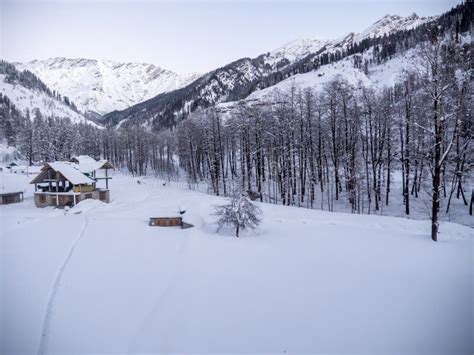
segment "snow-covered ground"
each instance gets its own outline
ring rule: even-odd
[[[198,352],[379,353],[470,354],[474,351],[473,336],[473,229],[453,223],[441,222],[440,243],[430,241],[430,222],[390,217],[345,214],[263,204],[264,222],[256,232],[243,234],[241,238],[231,237],[230,231],[216,234],[211,214],[213,205],[223,203],[222,198],[189,191],[185,187],[151,178],[138,179],[116,174],[111,182],[111,204],[88,200],[67,211],[50,208],[34,208],[29,176],[3,173],[0,184],[6,188],[26,190],[24,203],[0,206],[1,235],[0,260],[1,289],[0,296],[0,354],[29,354]],[[184,219],[196,226],[190,229],[148,227],[148,218],[164,211],[175,211],[184,206],[188,207]]]

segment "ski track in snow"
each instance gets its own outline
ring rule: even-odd
[[[84,236],[89,223],[88,216],[85,216],[85,221],[82,229],[78,237],[71,247],[66,257],[57,274],[51,290],[49,298],[41,328],[41,335],[37,352],[37,355],[42,355],[46,354],[47,350],[48,340],[48,334],[50,329],[52,313],[56,296],[60,286],[63,274],[74,252],[77,245]]]
[[[188,236],[184,236],[176,255],[176,261],[174,264],[173,270],[170,274],[165,287],[158,295],[152,308],[143,319],[137,331],[131,341],[128,348],[127,354],[132,354],[137,353],[137,347],[140,343],[140,340],[144,333],[153,323],[157,314],[162,307],[162,303],[171,292],[178,279],[178,276],[181,271],[183,264],[184,255],[187,249],[189,243]]]

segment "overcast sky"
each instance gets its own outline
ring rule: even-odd
[[[254,1],[161,1],[145,0],[137,1],[49,0],[0,0],[1,5],[0,32],[0,57],[9,61],[26,61],[59,56],[77,58],[110,59],[120,61],[148,62],[179,72],[205,72],[242,57],[252,57],[276,48],[289,41],[303,37],[335,38],[350,32],[359,32],[386,14],[409,15],[414,12],[421,16],[437,15],[458,4],[461,0],[410,0],[404,1],[388,0],[352,1],[348,0]]]

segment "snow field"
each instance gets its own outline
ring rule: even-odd
[[[211,213],[215,204],[222,204],[224,199],[187,190],[177,184],[169,183],[165,185],[153,178],[135,179],[117,174],[111,182],[111,204],[88,201],[67,211],[35,208],[26,175],[1,174],[1,185],[22,185],[27,190],[24,203],[0,207],[1,233],[1,352],[7,354],[193,352],[294,352],[318,352],[468,354],[473,351],[473,234],[471,228],[442,221],[440,243],[430,242],[429,222],[387,217],[322,212],[300,208],[260,204],[264,214],[262,226],[254,233],[243,233],[241,238],[233,238],[230,231],[216,234]],[[176,211],[182,204],[188,207],[183,219],[196,227],[189,229],[148,227],[148,218],[158,211]]]

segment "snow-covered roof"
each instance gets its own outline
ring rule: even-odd
[[[60,173],[68,180],[74,185],[83,184],[94,183],[95,181],[82,173],[78,168],[78,164],[67,162],[56,162],[47,164],[54,170]]]
[[[100,160],[98,161],[91,157],[87,155],[80,155],[72,158],[71,161],[76,162],[77,162],[79,166],[79,170],[83,173],[90,173],[96,170],[103,168],[108,162],[107,160]]]
[[[81,163],[96,162],[96,160],[88,155],[80,155],[72,157],[71,161]]]
[[[75,185],[80,184],[94,183],[97,181],[85,175],[91,173],[99,169],[111,169],[114,167],[106,160],[101,160],[97,161],[89,156],[85,155],[81,155],[72,158],[70,162],[64,161],[46,163],[44,167],[42,168],[40,174],[30,183],[39,183],[46,179],[49,175],[48,171],[51,169],[62,174],[70,182]]]

